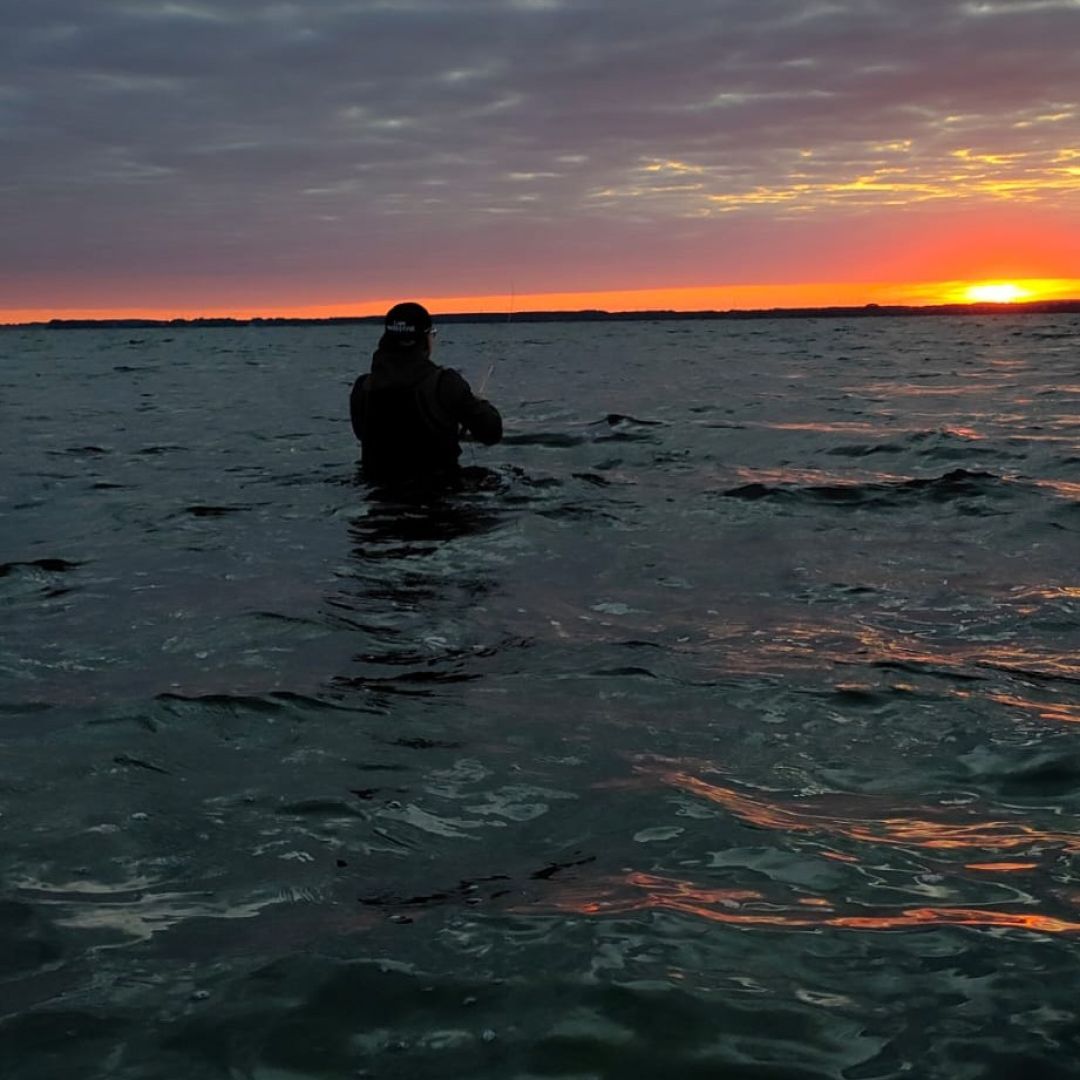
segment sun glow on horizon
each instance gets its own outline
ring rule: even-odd
[[[1010,280],[976,281],[959,279],[913,283],[806,283],[732,284],[563,292],[528,292],[457,295],[424,290],[412,298],[422,301],[437,315],[464,312],[497,313],[597,309],[615,312],[654,311],[754,310],[902,305],[918,307],[950,304],[1069,300],[1080,301],[1080,278],[1018,278]],[[36,308],[0,307],[0,325],[43,322],[53,319],[90,320],[124,319],[271,318],[326,318],[380,315],[400,299],[396,296],[339,298],[318,303],[289,301],[278,291],[268,290],[265,302],[254,305],[249,298],[230,304],[220,293],[212,303],[202,304],[188,295],[178,300],[175,290],[165,299],[120,307],[65,304]]]
[[[1032,292],[1028,289],[1011,282],[985,282],[969,285],[965,292],[965,299],[972,302],[1013,303],[1034,298]]]

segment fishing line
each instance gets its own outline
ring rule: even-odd
[[[492,362],[478,389],[477,396],[482,397],[486,387],[494,371],[499,358],[498,355]],[[509,309],[507,317],[507,325],[508,327],[513,317],[516,297],[514,286],[512,284]]]
[[[482,398],[489,381],[494,371],[500,357],[497,355],[490,365],[476,392],[476,398]],[[507,327],[513,317],[516,296],[515,295],[515,288],[512,283],[509,310],[507,316]],[[470,437],[468,437],[470,457],[474,466],[476,462],[475,453],[475,448],[471,445],[474,440]],[[464,434],[464,427],[462,431]]]

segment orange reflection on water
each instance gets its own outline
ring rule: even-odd
[[[879,397],[916,397],[957,396],[975,394],[1001,389],[999,383],[974,382],[958,386],[930,386],[911,384],[881,382],[842,388],[849,393],[856,393]]]
[[[1080,923],[1041,915],[1004,912],[979,908],[924,908],[905,911],[903,915],[906,920],[923,924],[938,924],[995,927],[1031,930],[1048,933],[1069,933],[1080,932]]]
[[[841,917],[825,919],[816,924],[854,929],[885,930],[909,928],[931,925],[942,925],[1017,929],[1049,933],[1080,933],[1080,923],[1040,915],[1005,912],[980,908],[915,908],[904,910],[894,915]]]
[[[1037,702],[1001,693],[992,693],[987,695],[991,701],[1011,707],[1036,713],[1039,718],[1069,723],[1080,723],[1080,704],[1056,703]]]
[[[910,477],[902,475],[880,472],[838,473],[815,469],[787,468],[756,468],[745,466],[736,467],[735,474],[746,482],[808,484],[819,486],[857,486],[868,482],[900,484],[910,481]]]
[[[751,423],[746,425],[770,430],[791,431],[809,431],[823,433],[882,435],[895,435],[905,433],[912,429],[883,428],[879,425],[866,422],[850,421],[807,421],[803,422],[763,422]]]
[[[1021,822],[1007,821],[953,822],[906,816],[856,817],[819,810],[805,803],[798,806],[772,804],[737,791],[712,784],[684,772],[662,772],[659,779],[682,790],[691,792],[723,807],[742,820],[764,828],[789,832],[824,832],[871,844],[939,850],[964,850],[968,849],[1009,850],[1040,844],[1061,847],[1070,852],[1080,851],[1080,835],[1065,833],[1052,833]],[[845,797],[850,809],[869,804],[869,797]]]
[[[1026,863],[975,863],[965,864],[965,869],[977,872],[996,873],[1004,873],[1025,872],[1038,869],[1039,863],[1024,862]]]
[[[1080,677],[1080,656],[1073,652],[1045,653],[1010,645],[994,645],[983,649],[971,648],[969,655],[974,662],[982,666],[999,668],[1003,670],[1047,676],[1063,676],[1071,680]]]
[[[910,484],[916,478],[906,475],[880,472],[834,473],[823,470],[791,468],[756,468],[741,466],[735,469],[736,476],[748,483],[796,484],[823,487],[852,487],[870,483],[897,485]],[[1006,482],[1035,485],[1069,500],[1080,500],[1080,483],[1056,479],[1019,477],[1015,475],[1003,475],[999,479]],[[972,428],[950,427],[942,429],[944,433],[972,441],[984,439],[984,435]],[[802,425],[777,425],[772,426],[783,429],[827,430],[826,427],[812,424]]]
[[[868,663],[913,663],[932,666],[957,668],[967,666],[994,668],[1007,671],[1049,676],[1064,676],[1071,679],[1080,677],[1080,657],[1071,652],[1052,653],[1040,652],[1015,644],[959,643],[954,641],[928,649],[915,635],[906,635],[856,623],[850,628],[861,659]],[[824,655],[837,662],[850,663],[854,651],[849,645]]]
[[[1075,599],[1080,600],[1080,586],[1050,586],[1046,587],[1033,587],[1025,589],[1017,595],[1027,597],[1050,600],[1061,599]]]
[[[984,908],[945,907],[941,908],[922,907],[899,910],[877,915],[833,915],[830,902],[817,898],[800,899],[798,908],[787,908],[766,901],[761,894],[751,891],[708,888],[677,879],[640,872],[629,872],[623,877],[596,883],[592,892],[586,895],[571,886],[553,899],[555,910],[587,916],[603,916],[653,910],[671,911],[714,922],[743,927],[771,927],[802,929],[834,928],[858,930],[896,930],[945,925],[1018,929],[1050,933],[1080,933],[1080,923],[1042,915],[1008,912]]]
[[[588,895],[579,894],[576,889],[566,889],[555,898],[554,905],[558,910],[593,916],[624,913],[654,909],[675,911],[720,922],[751,925],[803,926],[814,925],[815,921],[804,915],[800,917],[777,912],[744,912],[741,907],[748,902],[765,903],[762,893],[746,890],[733,890],[701,887],[688,882],[642,872],[629,872],[623,877],[600,882],[596,890]]]
[[[1034,479],[1033,482],[1039,487],[1046,488],[1063,497],[1072,500],[1080,500],[1080,483],[1068,482],[1067,481],[1043,479]]]
[[[829,665],[848,667],[893,667],[914,666],[935,675],[981,668],[999,670],[1012,675],[1080,679],[1080,656],[1073,651],[1050,652],[1012,643],[992,643],[981,640],[957,640],[966,628],[955,624],[955,614],[946,608],[925,610],[921,615],[925,629],[907,633],[858,622],[857,618],[842,622],[814,621],[810,620],[770,625],[767,633],[734,623],[704,624],[702,629],[709,639],[723,646],[724,665],[728,670],[749,673],[825,668]],[[891,692],[914,689],[909,685],[893,684],[885,688],[849,680],[835,684],[836,691],[873,693],[885,689]],[[949,638],[934,638],[935,632],[951,631]],[[1051,718],[1064,720],[1069,709]]]

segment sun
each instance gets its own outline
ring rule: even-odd
[[[1005,282],[988,282],[969,285],[965,291],[965,296],[968,301],[975,302],[1013,303],[1027,298],[1031,295],[1030,291],[1013,283]]]

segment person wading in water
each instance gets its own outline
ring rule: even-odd
[[[502,419],[494,405],[474,395],[467,381],[455,370],[438,366],[431,360],[437,331],[427,310],[418,303],[408,302],[395,305],[386,315],[384,332],[373,355],[371,371],[358,377],[350,394],[350,416],[353,430],[361,445],[363,478],[377,483],[407,484],[452,478],[459,473],[460,437],[463,431],[485,445],[493,445],[502,439]]]

